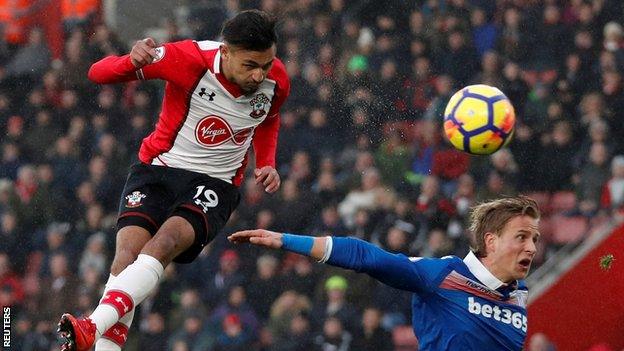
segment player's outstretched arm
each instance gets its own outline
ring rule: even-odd
[[[240,231],[228,236],[228,240],[234,243],[248,243],[273,249],[282,249],[294,252],[311,257],[319,261],[325,257],[327,237],[322,237],[300,236],[301,235],[286,234],[260,229]]]
[[[416,291],[423,288],[426,283],[419,271],[418,265],[404,255],[390,253],[374,245],[359,239],[344,237],[315,237],[274,232],[266,230],[257,229],[237,232],[229,236],[228,240],[235,243],[249,243],[274,249],[281,249],[294,252],[311,257],[320,262],[325,262],[332,265],[365,273],[386,284],[403,290]]]
[[[135,43],[130,53],[122,56],[109,56],[93,64],[88,72],[88,76],[91,81],[101,84],[106,84],[124,82],[138,79],[136,71],[153,62],[157,55],[156,49],[157,45],[152,38],[146,38]]]

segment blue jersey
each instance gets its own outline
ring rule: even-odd
[[[333,237],[327,264],[363,272],[392,287],[413,292],[412,307],[412,320],[414,332],[419,341],[420,350],[521,350],[526,336],[527,327],[526,306],[528,292],[523,282],[519,281],[512,284],[504,284],[488,271],[472,252],[463,260],[455,256],[449,256],[442,258],[416,258],[387,252],[369,243],[358,239]]]

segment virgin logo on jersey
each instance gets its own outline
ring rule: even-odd
[[[473,297],[468,297],[468,311],[473,314],[478,315],[498,321],[512,326],[525,332],[527,331],[527,316],[519,312],[513,312],[512,310],[505,308],[501,308],[495,305],[493,306],[486,303],[477,303]]]
[[[237,145],[242,145],[251,134],[252,128],[246,128],[235,133],[233,133],[232,129],[228,123],[222,118],[217,116],[212,115],[204,118],[197,124],[195,131],[196,140],[203,146],[211,147],[220,145],[231,140]]]

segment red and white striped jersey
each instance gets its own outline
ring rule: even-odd
[[[182,42],[167,43],[156,49],[158,56],[152,63],[138,70],[132,64],[128,55],[120,57],[110,56],[94,64],[89,73],[89,79],[99,83],[111,83],[139,79],[162,79],[166,81],[162,109],[154,131],[144,139],[139,151],[139,159],[144,163],[178,168],[201,173],[238,185],[242,182],[249,147],[253,144],[257,167],[270,166],[275,167],[275,153],[279,123],[279,110],[289,93],[289,81],[283,63],[275,58],[271,71],[255,93],[244,96],[239,87],[225,78],[220,69],[220,42],[187,40]]]

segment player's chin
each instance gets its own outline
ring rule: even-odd
[[[242,87],[242,89],[245,95],[249,95],[254,93],[258,90],[259,86],[260,85],[251,84],[245,85],[247,86]]]

